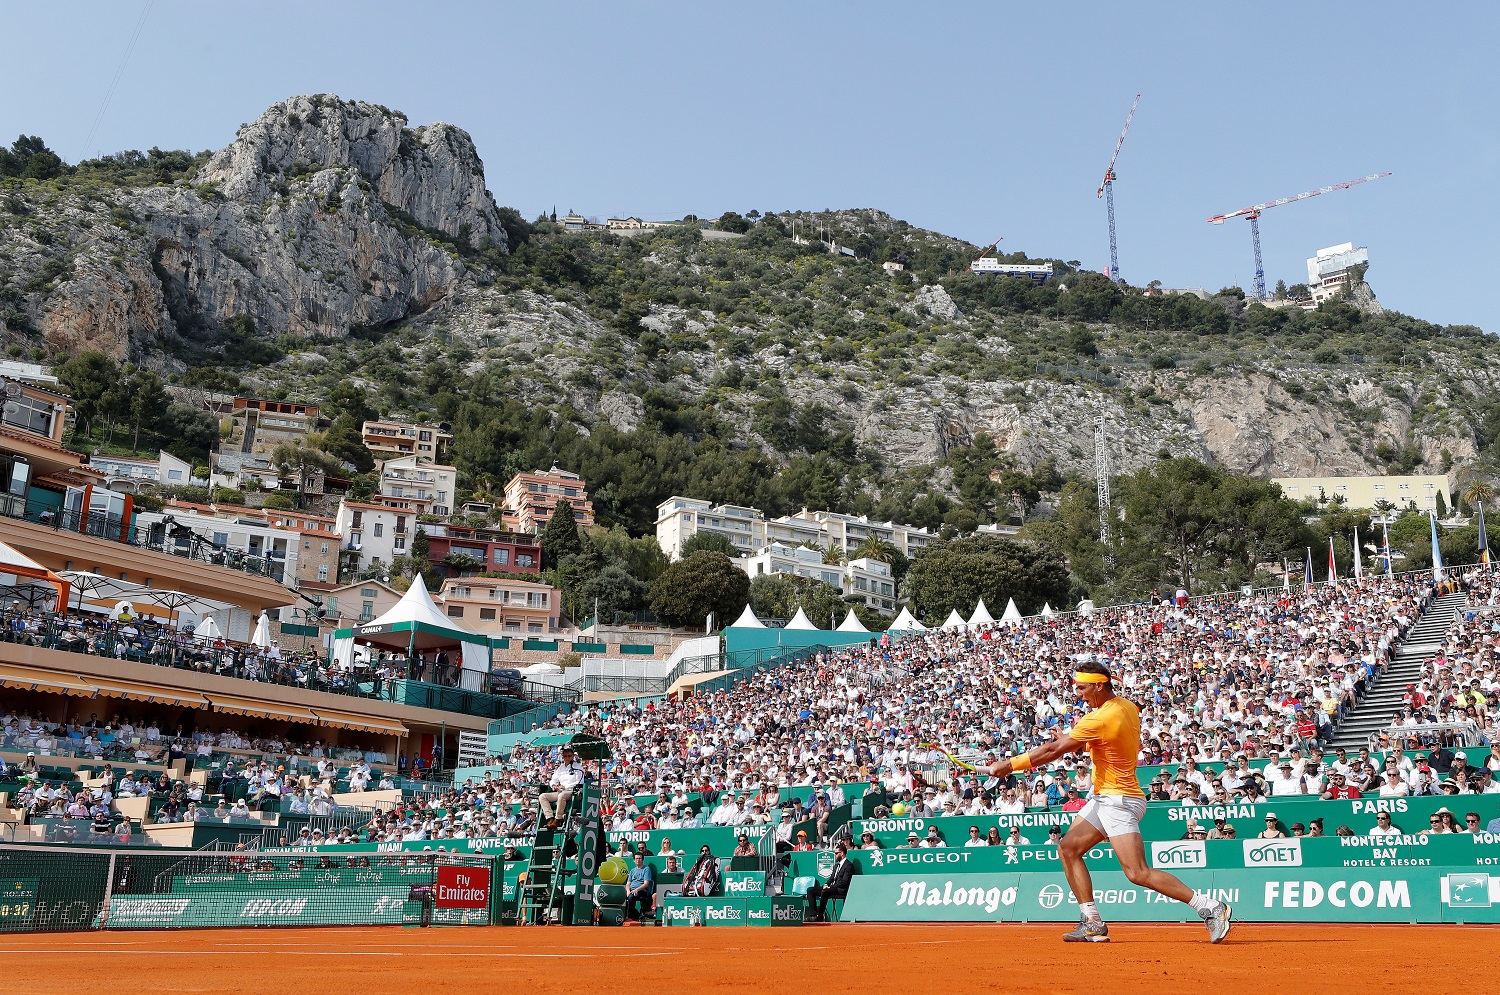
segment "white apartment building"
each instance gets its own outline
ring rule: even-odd
[[[337,533],[343,537],[338,575],[347,582],[371,567],[377,560],[388,569],[395,557],[409,554],[409,541],[416,531],[416,514],[411,510],[345,500],[340,503],[335,519]]]
[[[161,511],[140,511],[134,520],[137,528],[146,529],[153,539],[159,538],[180,555],[205,556],[238,566],[248,558],[249,564],[293,590],[298,586],[298,558],[301,536],[297,531],[281,528],[263,519],[232,514],[215,515],[205,511],[187,510],[181,507],[169,507]]]
[[[860,558],[843,565],[826,563],[821,552],[817,549],[772,542],[753,554],[736,559],[736,566],[753,579],[758,576],[789,575],[813,579],[838,589],[845,598],[856,597],[868,606],[886,614],[893,614],[895,610],[895,587],[890,566],[884,562],[867,558]]]
[[[418,514],[430,514],[444,516],[451,514],[457,475],[456,468],[426,461],[420,455],[414,454],[386,460],[380,464],[378,492],[388,506],[410,510]]]
[[[727,537],[742,556],[752,555],[768,544],[796,545],[809,543],[825,548],[832,545],[846,552],[853,549],[866,539],[873,537],[889,543],[909,558],[937,539],[936,534],[924,528],[870,520],[867,516],[855,516],[825,511],[803,511],[769,521],[757,508],[729,505],[715,505],[707,501],[674,495],[658,506],[657,541],[670,559],[677,560],[684,543],[698,533],[714,533]]]
[[[157,459],[117,456],[95,452],[89,459],[89,464],[106,475],[106,482],[111,489],[138,492],[142,486],[178,486],[207,483],[201,479],[193,480],[191,464],[161,450]]]
[[[809,511],[805,509],[791,518],[818,524],[824,536],[824,545],[835,545],[846,552],[855,548],[868,538],[874,538],[891,544],[904,555],[910,558],[937,539],[937,534],[924,528],[893,523],[873,521],[866,516],[855,516],[826,511]]]

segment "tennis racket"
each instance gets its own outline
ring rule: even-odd
[[[956,767],[972,772],[976,770],[975,766],[963,760],[934,743],[917,743],[918,747],[922,749],[932,750],[936,750],[944,756]]]

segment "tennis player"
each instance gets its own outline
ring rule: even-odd
[[[1093,661],[1079,664],[1073,676],[1076,692],[1092,709],[1067,734],[1026,753],[978,768],[1000,778],[1057,760],[1065,754],[1087,750],[1093,763],[1093,789],[1058,848],[1069,885],[1079,904],[1082,918],[1077,928],[1063,937],[1068,942],[1109,942],[1109,932],[1098,911],[1090,875],[1083,858],[1090,849],[1108,838],[1129,881],[1190,905],[1206,923],[1212,944],[1221,942],[1230,931],[1232,909],[1226,904],[1194,891],[1172,874],[1151,867],[1147,861],[1139,821],[1148,804],[1135,773],[1141,745],[1139,710],[1134,703],[1115,694],[1107,666]]]

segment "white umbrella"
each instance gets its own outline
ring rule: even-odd
[[[137,590],[141,585],[89,571],[65,570],[57,574],[69,582],[73,591],[77,593],[79,608],[86,597],[113,597]]]
[[[165,589],[146,588],[132,593],[132,600],[145,601],[168,609],[175,625],[177,612],[183,608],[204,609],[211,610],[221,607],[220,603],[181,591]]]
[[[207,641],[221,639],[222,635],[213,616],[206,616],[201,619],[194,632],[195,637]]]
[[[263,611],[257,621],[251,640],[252,645],[262,648],[270,648],[271,642],[269,614]]]

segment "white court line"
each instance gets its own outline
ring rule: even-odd
[[[283,951],[287,956],[330,957],[344,958],[363,957],[466,958],[522,958],[555,958],[578,959],[593,957],[592,953],[498,953],[494,954],[472,953],[447,953],[439,951]],[[223,951],[205,950],[184,951],[180,950],[141,949],[118,951],[119,953],[158,956],[212,956]],[[58,948],[36,948],[8,949],[0,948],[0,952],[10,955],[23,954],[59,954]],[[671,956],[680,951],[637,951],[615,955],[623,957],[658,957]]]

